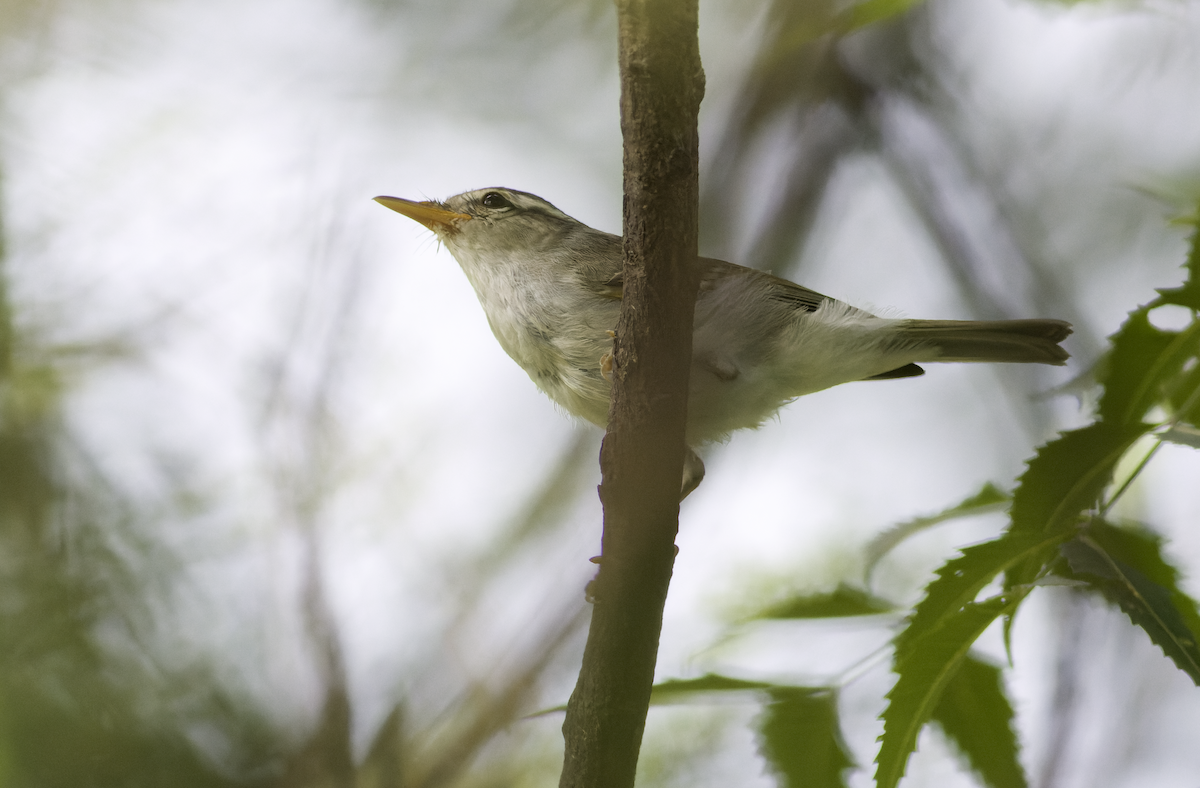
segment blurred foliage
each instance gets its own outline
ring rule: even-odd
[[[985,484],[981,490],[958,504],[936,514],[917,518],[894,526],[882,532],[871,541],[865,549],[865,577],[869,581],[875,568],[886,555],[903,541],[925,530],[957,518],[1003,510],[1010,502],[1012,497],[989,482]]]
[[[1023,788],[1028,784],[1016,756],[1018,744],[1013,724],[1014,712],[1006,692],[1001,668],[969,653],[943,691],[931,715],[931,720],[937,724],[984,784],[998,788]]]
[[[893,612],[896,608],[888,601],[874,596],[860,589],[842,583],[832,592],[794,596],[774,604],[750,619],[802,619],[839,618],[857,616],[870,616]]]
[[[797,687],[775,687],[768,691],[769,699],[759,722],[760,748],[764,758],[781,779],[780,784],[789,788],[824,788],[828,786],[845,786],[844,773],[855,765],[853,757],[842,738],[838,721],[837,698],[835,693],[824,689],[816,691]]]
[[[92,367],[111,362],[129,349],[107,340],[65,348],[42,341],[10,300],[0,255],[0,786],[264,785],[377,787],[522,785],[536,782],[546,754],[506,748],[501,737],[522,716],[583,619],[577,599],[538,632],[514,666],[446,696],[436,719],[419,716],[402,697],[356,759],[351,740],[353,712],[341,647],[319,582],[308,586],[309,636],[322,664],[322,703],[311,726],[282,724],[202,664],[183,670],[159,664],[144,641],[153,624],[155,576],[176,570],[184,559],[145,535],[159,517],[106,480],[102,465],[74,443],[65,413],[74,387]],[[1011,505],[1011,526],[999,539],[966,548],[942,566],[893,643],[896,684],[888,697],[876,782],[885,788],[899,782],[922,730],[933,722],[984,785],[1009,788],[1025,785],[1003,672],[972,649],[978,636],[998,619],[1009,621],[1031,592],[1058,583],[1100,595],[1125,612],[1188,676],[1200,683],[1197,604],[1184,593],[1161,537],[1143,525],[1116,521],[1109,511],[1155,454],[1114,484],[1113,475],[1146,440],[1196,447],[1200,430],[1200,242],[1193,241],[1186,283],[1132,312],[1097,369],[1101,395],[1094,424],[1063,434],[1039,450],[1011,494],[991,484],[940,513],[896,525],[866,548],[867,572],[901,542],[934,526]],[[799,259],[838,166],[865,152],[882,161],[938,247],[949,275],[980,317],[1022,316],[1053,302],[1054,313],[1084,323],[1028,231],[1007,213],[1003,186],[990,178],[941,109],[955,99],[936,63],[918,56],[922,4],[911,0],[867,0],[856,4],[775,0],[767,4],[764,34],[704,176],[703,230],[710,244],[735,236],[745,194],[760,192],[754,155],[779,128],[795,148],[779,170],[762,228],[747,237],[746,261],[782,271]],[[369,0],[381,18],[422,26],[422,47],[409,90],[445,93],[448,84],[473,84],[479,104],[458,111],[497,113],[527,123],[527,102],[554,99],[511,85],[537,76],[547,50],[589,43],[597,64],[610,54],[608,0],[442,5]],[[657,705],[739,697],[763,707],[754,724],[762,758],[781,786],[842,786],[856,764],[840,730],[839,693],[857,674],[858,665],[826,686],[750,680],[717,674],[659,682],[652,698]],[[584,491],[595,450],[583,437],[567,446],[525,508],[499,529],[479,560],[464,557],[462,599],[448,636],[487,608],[490,583],[530,554]],[[855,618],[865,627],[891,627],[904,607],[865,587],[844,584],[829,593],[797,593],[752,616],[757,622]],[[55,3],[0,3],[0,33],[47,19]],[[1005,220],[982,226],[953,209],[966,189]],[[1174,331],[1154,327],[1152,312],[1170,304],[1190,311],[1189,325]],[[318,498],[323,486],[312,475],[280,473]],[[306,529],[315,534],[320,501],[304,497]],[[1031,422],[1039,417],[1020,392],[1013,404]],[[311,425],[308,460],[316,460],[319,425]],[[913,122],[926,132],[926,147],[912,145]],[[317,578],[317,544],[309,542],[311,578]],[[426,643],[431,664],[442,658],[441,643]],[[846,47],[846,34],[857,30],[859,47]]]
[[[253,709],[223,691],[214,677],[202,670],[167,680],[152,667],[126,664],[102,645],[102,631],[136,639],[147,623],[146,592],[137,571],[140,562],[171,562],[160,547],[143,541],[131,526],[140,514],[72,444],[62,410],[71,382],[83,365],[114,357],[113,342],[63,348],[45,345],[23,328],[8,295],[3,260],[0,256],[0,596],[0,785],[61,786],[102,785],[154,786],[166,784],[210,786],[266,784],[261,762],[275,745],[273,732]],[[164,724],[171,708],[187,708],[187,725],[209,723],[224,731],[231,746],[220,765],[205,753],[183,725]],[[147,715],[144,708],[151,697],[155,713]]]

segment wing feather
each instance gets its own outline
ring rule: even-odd
[[[816,311],[829,297],[789,281],[762,271],[711,258],[699,258],[697,262],[700,273],[700,294],[714,289],[724,280],[732,276],[750,276],[767,285],[768,298],[802,311]],[[585,285],[593,292],[605,298],[617,300],[622,299],[623,281],[623,272],[618,271],[615,275],[605,277],[604,272],[597,271],[585,278]]]

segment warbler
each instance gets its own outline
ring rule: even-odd
[[[686,440],[690,448],[721,440],[737,429],[757,427],[785,404],[801,396],[847,382],[908,377],[924,374],[919,362],[1009,362],[1063,365],[1069,354],[1058,344],[1072,332],[1068,322],[1050,319],[991,321],[885,319],[765,272],[712,258],[696,259],[699,288],[695,307]],[[382,195],[375,200],[431,229],[458,262],[473,287],[499,343],[543,392],[567,412],[604,428],[609,412],[612,334],[620,312],[623,266],[621,237],[586,226],[534,194],[496,186],[467,192],[439,201],[412,201]],[[704,469],[693,451],[683,493],[698,484]]]

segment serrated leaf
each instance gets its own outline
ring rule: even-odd
[[[1104,372],[1100,380],[1105,390],[1099,404],[1100,420],[1124,423],[1140,421],[1151,408],[1167,399],[1178,409],[1198,387],[1196,368],[1186,366],[1200,351],[1200,322],[1194,318],[1200,307],[1200,233],[1194,233],[1186,266],[1189,275],[1180,288],[1160,290],[1158,298],[1132,312],[1119,330],[1111,338],[1112,347],[1104,361]],[[1154,327],[1149,320],[1150,312],[1164,305],[1182,306],[1192,310],[1193,321],[1181,331],[1165,331]]]
[[[1178,288],[1160,290],[1160,296],[1156,304],[1174,304],[1200,311],[1200,220],[1193,223],[1194,228],[1189,245],[1189,252],[1185,267],[1188,273],[1187,279],[1183,285]],[[1200,216],[1200,208],[1198,208],[1197,216]]]
[[[1200,633],[1196,603],[1179,590],[1175,581],[1176,572],[1157,554],[1151,558],[1139,550],[1123,556],[1149,564],[1154,572],[1167,582],[1156,582],[1144,572],[1111,553],[1091,536],[1080,536],[1060,548],[1074,574],[1094,578],[1094,584],[1110,602],[1120,607],[1136,625],[1142,628],[1156,645],[1200,687],[1200,647],[1197,643]]]
[[[936,571],[937,578],[928,585],[925,597],[915,608],[908,625],[896,638],[897,660],[905,658],[919,640],[936,632],[966,606],[999,574],[1019,564],[1028,562],[1039,565],[1057,557],[1057,547],[1069,534],[1009,534],[998,539],[963,549],[960,556],[949,561]]]
[[[707,674],[693,679],[669,679],[652,686],[650,704],[657,705],[678,702],[680,697],[691,694],[737,691],[757,691],[776,688],[780,685],[764,682],[748,681],[715,674]]]
[[[1116,465],[1137,439],[1152,427],[1141,423],[1121,425],[1099,422],[1078,430],[1061,433],[1058,438],[1040,448],[1019,480],[1010,511],[1012,533],[1064,533],[1077,522],[1082,512],[1093,507],[1110,481]],[[1006,570],[1005,587],[1010,589],[1030,583],[1038,576],[1044,562],[1027,561]],[[1005,639],[1008,643],[1009,632],[1006,627]]]
[[[861,589],[842,584],[832,592],[797,596],[782,601],[751,617],[751,620],[764,619],[813,619],[878,615],[894,611],[896,607],[886,600],[876,597]]]
[[[1118,331],[1110,338],[1111,347],[1105,359],[1104,370],[1100,380],[1105,390],[1099,401],[1099,420],[1120,424],[1140,421],[1147,411],[1161,399],[1164,383],[1177,373],[1188,356],[1195,353],[1194,343],[1189,346],[1179,332],[1163,331],[1154,327],[1148,320],[1149,306],[1144,306],[1132,312]]]
[[[770,689],[770,699],[758,724],[759,751],[785,788],[846,788],[845,771],[856,766],[851,753],[844,741],[839,723],[837,696],[833,691],[791,687]]]
[[[922,531],[941,523],[962,517],[1000,510],[1011,500],[1011,496],[989,482],[985,484],[979,492],[957,504],[936,514],[918,518],[897,525],[879,534],[864,549],[866,568],[864,574],[869,577],[880,560],[889,552],[906,539]]]
[[[1164,540],[1162,536],[1139,524],[1120,526],[1098,519],[1087,526],[1086,535],[1097,543],[1110,555],[1134,567],[1156,583],[1170,589],[1174,600],[1189,629],[1200,634],[1200,613],[1197,608],[1197,603],[1179,588],[1180,573],[1163,555]]]
[[[1041,533],[1061,530],[1075,523],[1080,513],[1094,506],[1111,478],[1115,466],[1132,444],[1153,426],[1141,423],[1121,424],[1099,422],[1080,429],[1061,433],[1059,437],[1041,447],[1022,475],[1013,496],[1011,531],[1015,533]]]
[[[957,672],[949,682],[934,709],[931,718],[955,746],[970,768],[991,788],[1027,788],[1027,779],[1018,757],[1019,746],[1012,726],[1014,713],[1004,687],[1001,668],[968,653]]]
[[[971,645],[1001,615],[1012,615],[1024,595],[1018,594],[1010,598],[998,597],[979,603],[971,603],[952,615],[936,629],[921,637],[913,639],[904,651],[897,646],[894,669],[899,678],[887,696],[888,704],[882,715],[885,733],[881,736],[875,777],[877,788],[894,788],[903,775],[910,755],[915,749],[919,733],[928,721],[948,685],[954,680]]]

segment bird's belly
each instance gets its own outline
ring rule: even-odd
[[[602,427],[606,426],[611,386],[601,373],[601,358],[611,347],[611,340],[602,332],[597,332],[600,338],[587,341],[563,342],[562,337],[579,335],[563,334],[552,335],[548,332],[526,329],[509,332],[494,331],[503,348],[554,403],[570,414]]]
[[[572,415],[602,427],[607,426],[611,386],[597,371],[593,374],[574,369],[570,374],[560,375],[556,380],[544,382],[536,381],[541,389],[560,407]]]
[[[725,439],[729,434],[739,429],[754,428],[770,417],[778,408],[798,395],[787,392],[765,380],[760,370],[753,367],[739,368],[733,376],[726,371],[716,374],[709,363],[693,363],[689,384],[688,423],[687,443],[694,446]]]

